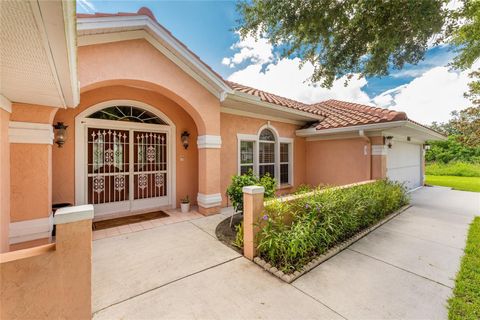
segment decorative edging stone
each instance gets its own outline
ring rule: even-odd
[[[296,271],[290,274],[287,274],[273,266],[258,256],[254,258],[254,262],[268,272],[286,282],[290,283],[337,254],[379,227],[392,219],[407,209],[411,207],[411,205],[406,205],[384,218],[374,225],[361,231],[343,242],[336,245],[323,254],[314,258],[299,271]]]

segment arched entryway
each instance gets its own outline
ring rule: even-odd
[[[175,125],[166,115],[156,108],[141,102],[130,100],[111,100],[91,106],[75,117],[75,203],[80,204],[88,203],[95,205],[95,216],[142,212],[174,206],[176,202],[175,181]]]

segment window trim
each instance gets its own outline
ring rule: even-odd
[[[271,124],[266,124],[259,128],[256,134],[245,134],[237,133],[237,173],[241,175],[241,167],[246,165],[241,163],[241,141],[248,141],[253,142],[254,146],[253,147],[254,154],[253,169],[254,174],[259,175],[259,146],[260,142],[270,143],[267,141],[260,141],[260,133],[265,129],[271,130],[275,137],[275,142],[269,142],[275,144],[274,150],[275,154],[275,160],[274,164],[275,175],[277,182],[277,187],[281,188],[295,185],[294,184],[294,138],[281,137],[276,129]],[[280,143],[284,143],[289,145],[289,183],[280,184]],[[281,163],[285,165],[285,162]],[[267,163],[262,165],[268,165]]]

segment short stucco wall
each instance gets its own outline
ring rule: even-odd
[[[195,205],[198,189],[198,150],[196,145],[197,135],[197,129],[193,120],[183,108],[171,100],[158,93],[147,90],[125,86],[110,86],[81,93],[81,104],[76,109],[61,109],[56,115],[54,122],[63,121],[68,126],[68,139],[62,148],[53,147],[53,202],[58,203],[62,202],[75,203],[75,117],[89,107],[101,102],[111,100],[131,100],[143,102],[156,108],[161,111],[174,122],[176,128],[175,137],[176,159],[176,192],[177,206],[179,206],[180,199],[188,195]],[[183,146],[180,135],[184,131],[188,131],[190,135],[190,146],[186,151]]]
[[[21,250],[8,252],[0,254],[0,274],[1,278],[0,289],[0,319],[91,319],[91,274],[92,252],[92,224],[93,206],[83,206],[79,212],[77,208],[67,208],[74,211],[66,220],[57,223],[57,232],[56,243],[43,245]],[[59,212],[59,216],[63,215]]]
[[[237,134],[247,134],[256,135],[261,127],[269,122],[266,120],[223,113],[221,115],[221,135],[222,139],[221,158],[221,186],[223,202],[224,207],[227,203],[227,199],[225,195],[226,190],[231,181],[232,176],[238,173],[238,143]],[[305,156],[305,150],[306,144],[304,138],[295,136],[295,131],[300,128],[298,125],[274,121],[270,121],[271,126],[275,128],[281,137],[290,138],[294,138],[293,181],[292,187],[279,190],[279,194],[292,192],[298,185],[306,183]]]
[[[332,185],[340,185],[364,181],[370,179],[370,145],[365,139],[359,138],[354,138],[350,139],[327,140],[309,141],[306,142],[306,167],[307,175],[306,182],[311,185],[327,184]]]

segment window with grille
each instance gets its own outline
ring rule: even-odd
[[[290,182],[290,144],[288,143],[280,143],[280,184],[289,184]]]
[[[268,129],[264,129],[260,134],[259,141],[259,171],[258,173],[260,177],[264,176],[268,173],[271,177],[275,178],[275,137],[272,132]]]
[[[293,140],[288,138],[277,138],[275,134],[269,129],[263,129],[258,136],[246,135],[239,135],[239,168],[238,170],[239,174],[244,174],[251,170],[257,175],[261,177],[267,174],[276,179],[280,185],[285,185],[292,184],[292,146]]]
[[[246,174],[250,170],[254,171],[254,141],[240,141],[240,173],[241,175]]]

